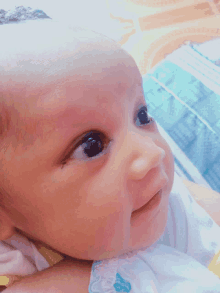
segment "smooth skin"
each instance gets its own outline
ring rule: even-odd
[[[142,77],[132,57],[111,40],[93,32],[66,30],[52,21],[7,26],[1,33],[10,34],[15,42],[20,40],[17,47],[8,42],[1,50],[1,72],[0,85],[2,109],[6,109],[5,116],[11,119],[8,132],[1,139],[0,162],[0,184],[2,193],[0,213],[0,220],[2,225],[1,240],[9,238],[18,229],[31,239],[39,240],[69,257],[87,260],[100,260],[114,257],[132,250],[150,246],[157,241],[164,231],[167,219],[169,195],[172,187],[174,174],[174,162],[170,148],[159,132],[155,121],[148,117],[142,85]],[[85,155],[82,140],[88,134],[95,134],[94,138],[104,149],[96,156],[89,158]],[[152,212],[144,212],[140,209],[147,202],[162,188],[162,201]],[[145,119],[145,124],[139,118],[140,110]]]
[[[173,182],[173,158],[169,147],[160,134],[154,121],[145,125],[137,126],[137,114],[140,107],[146,105],[142,87],[142,78],[134,60],[115,43],[96,34],[86,32],[83,41],[77,39],[77,35],[70,41],[71,32],[63,33],[62,29],[52,30],[52,23],[42,30],[41,39],[30,39],[19,48],[6,48],[1,62],[8,70],[1,78],[2,95],[9,98],[4,101],[12,115],[11,127],[2,143],[1,158],[1,186],[6,191],[8,196],[2,198],[5,209],[0,212],[9,218],[7,228],[12,231],[15,227],[34,238],[44,242],[64,254],[81,259],[96,260],[113,257],[128,251],[151,245],[163,234],[166,222],[169,196]],[[90,160],[86,157],[81,146],[74,149],[77,141],[91,131],[95,131],[102,135],[102,140],[105,150]],[[149,218],[141,219],[132,213],[150,200],[162,187],[163,193],[160,209],[156,216],[152,213]],[[29,28],[26,24],[21,24],[23,30],[13,31],[21,39]],[[7,58],[14,56],[9,69]],[[36,24],[33,29],[41,30]]]
[[[41,23],[24,24],[0,27],[2,34],[13,36],[2,49],[1,72],[1,113],[6,122],[11,113],[12,121],[10,131],[1,137],[1,200],[0,217],[1,225],[0,234],[1,240],[9,238],[17,229],[28,238],[38,240],[70,256],[48,269],[25,278],[3,292],[10,293],[29,292],[79,292],[83,293],[88,292],[92,262],[74,259],[76,258],[100,259],[117,255],[133,249],[149,246],[159,238],[163,231],[166,223],[168,199],[173,181],[173,159],[170,149],[159,133],[155,123],[140,126],[136,117],[139,106],[145,103],[143,94],[141,76],[132,58],[109,39],[91,32],[69,32],[65,34],[55,22]],[[98,130],[106,135],[106,144],[111,143],[103,155],[88,161],[82,151],[82,145],[72,152],[75,138],[80,137],[82,133],[87,133],[92,129]],[[148,217],[138,211],[131,213],[147,202],[159,187],[163,187],[163,199],[158,209]],[[195,198],[219,225],[219,217],[215,212],[219,196],[207,200],[201,199],[201,190]],[[21,47],[17,48],[9,41],[20,40]],[[71,154],[65,165],[63,164],[66,154]],[[28,34],[29,29],[38,32]],[[209,194],[207,189],[204,194]]]

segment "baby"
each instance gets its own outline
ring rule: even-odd
[[[169,264],[164,256],[169,254],[177,256],[180,262],[185,251],[185,261],[190,269],[193,260],[201,271],[205,270],[210,281],[208,285],[200,290],[191,292],[207,292],[202,289],[213,289],[208,292],[220,292],[220,283],[217,277],[205,268],[220,248],[219,227],[214,223],[207,237],[212,237],[204,249],[209,256],[202,266],[201,250],[199,246],[201,235],[194,234],[197,244],[190,249],[177,253],[179,242],[182,246],[188,224],[175,233],[181,236],[172,247],[177,250],[165,252],[162,248],[168,245],[167,234],[171,239],[174,232],[174,222],[171,230],[166,230],[169,222],[169,202],[174,180],[174,160],[169,146],[159,132],[155,121],[148,113],[142,86],[142,78],[137,66],[131,56],[112,40],[100,34],[80,28],[70,28],[50,20],[0,26],[1,38],[5,40],[1,47],[0,89],[1,93],[0,184],[1,195],[0,208],[0,241],[8,239],[17,231],[34,241],[39,241],[64,255],[64,260],[52,267],[27,277],[4,291],[9,292],[88,292],[89,284],[93,282],[97,274],[105,278],[104,272],[112,272],[116,262],[127,260],[129,265],[137,261],[137,255],[147,258],[155,250],[160,260],[160,266],[170,273]],[[152,287],[137,287],[116,272],[111,292],[172,292],[152,279],[148,282]],[[176,217],[188,211],[193,222],[190,201],[194,203],[192,198],[187,196],[172,205],[178,210]],[[149,275],[147,269],[144,273],[132,273],[134,284],[137,277],[147,281]],[[126,283],[126,289],[120,289],[115,283],[117,278]],[[211,220],[202,209],[204,222]],[[105,292],[104,288],[94,291],[90,285],[90,292]],[[194,222],[195,231],[199,230],[199,223]],[[189,238],[188,244],[194,241]],[[173,292],[180,292],[176,288]]]

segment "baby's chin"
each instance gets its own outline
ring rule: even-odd
[[[141,246],[140,244],[140,247],[134,248],[129,248],[116,253],[117,252],[106,252],[99,256],[97,256],[93,258],[89,259],[90,260],[96,261],[100,261],[109,259],[120,258],[122,259],[127,257],[128,256],[134,255],[139,252],[137,251],[143,251],[150,247],[149,246],[143,245]]]
[[[131,245],[132,241],[129,241],[127,247],[118,250],[104,251],[106,250],[100,251],[100,249],[97,253],[91,252],[85,252],[85,254],[80,253],[76,258],[85,260],[100,261],[107,259],[122,258],[129,256],[134,255],[140,251],[144,251],[149,248],[155,245],[160,238],[164,232],[166,225],[166,215],[164,221],[158,228],[158,232],[153,235],[155,237],[146,237],[150,234],[146,235],[145,239],[142,238],[142,241],[135,241],[135,244]]]
[[[137,245],[136,245],[133,247],[128,247],[128,248],[115,252],[117,251],[108,251],[104,252],[101,254],[94,256],[89,257],[88,260],[99,261],[101,261],[107,259],[122,258],[129,256],[134,255],[139,251],[143,251],[155,244],[159,238],[158,236],[158,239],[149,244],[149,240],[148,243],[144,243]]]

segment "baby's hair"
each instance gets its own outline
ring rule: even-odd
[[[51,19],[43,10],[39,10],[39,9],[34,10],[30,7],[18,6],[19,7],[15,7],[15,9],[6,11],[4,9],[0,9],[0,24],[6,24],[28,20],[43,19],[47,18]]]

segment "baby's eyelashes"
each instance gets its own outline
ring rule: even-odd
[[[150,117],[149,116],[148,111],[146,106],[144,106],[140,108],[137,115],[137,121],[136,119],[137,126],[140,126],[145,125],[151,123],[152,120],[154,120]]]
[[[85,161],[90,161],[94,159],[97,159],[102,156],[108,153],[108,152],[112,139],[109,139],[103,132],[95,130],[91,130],[81,138],[78,141],[73,147],[72,149],[65,158],[62,163],[62,165],[65,165],[68,161],[72,160]],[[140,127],[150,125],[150,124],[155,121],[149,116],[148,111],[146,106],[141,106],[143,107],[140,107],[136,115],[136,120],[135,122],[136,126]]]
[[[81,141],[79,146],[75,149],[73,153],[73,157],[77,160],[87,160],[96,157],[100,157],[100,153],[102,155],[106,153],[106,150],[110,142],[103,133],[95,131],[90,131],[89,133],[85,135],[83,139]]]

